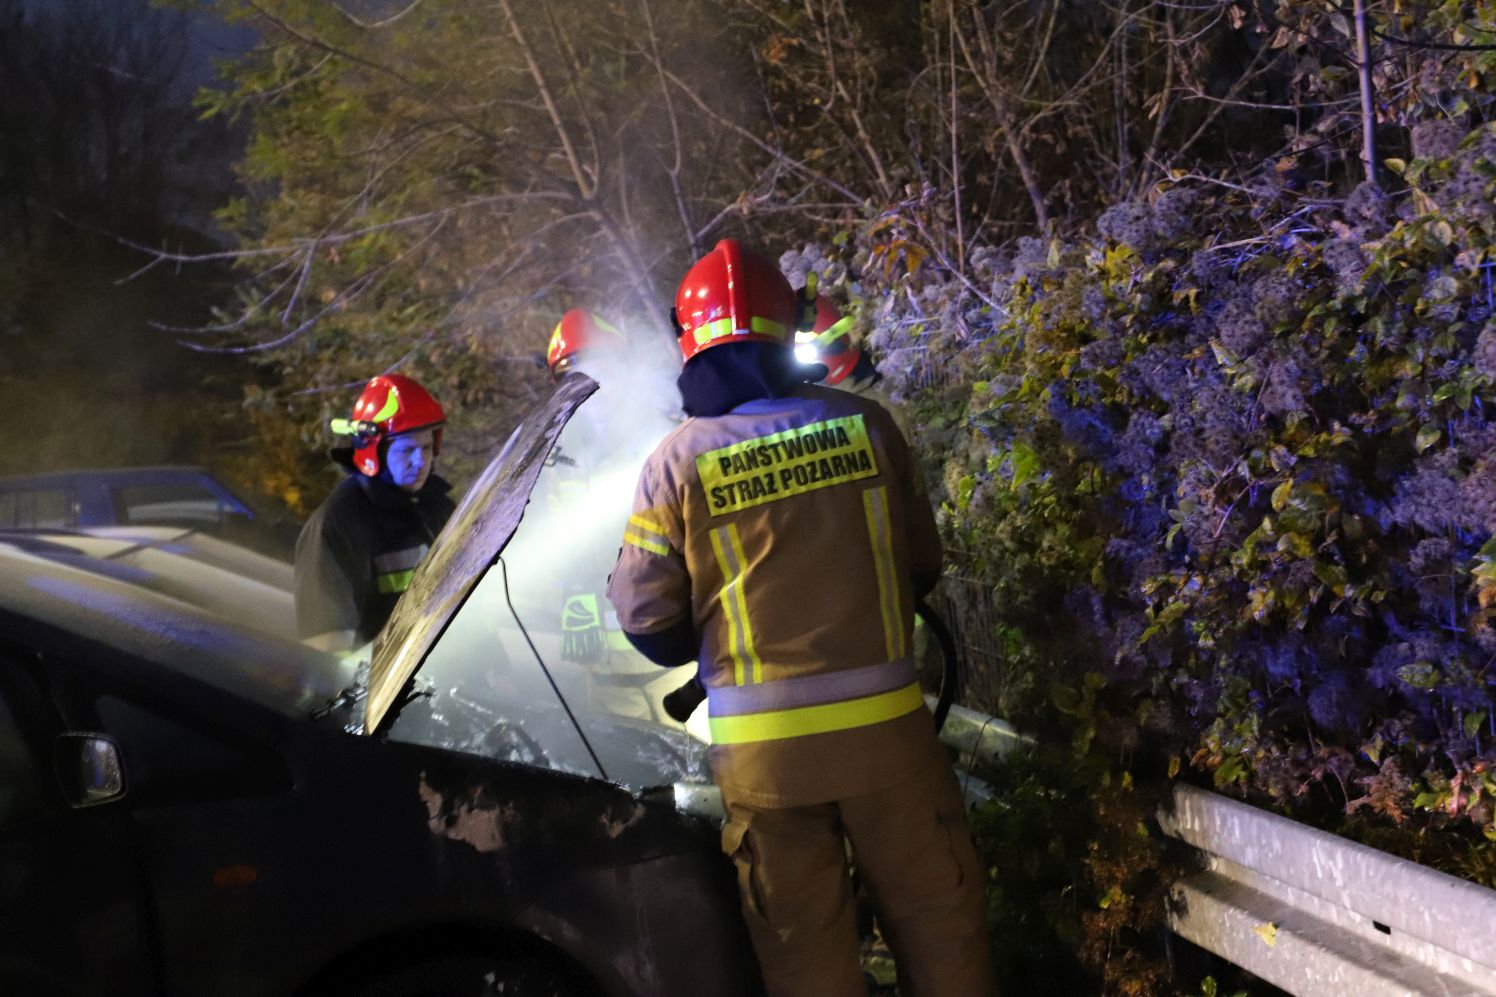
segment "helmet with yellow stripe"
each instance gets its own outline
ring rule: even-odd
[[[566,312],[553,330],[547,349],[547,366],[553,377],[558,377],[576,364],[583,354],[606,350],[622,350],[626,344],[621,331],[595,313],[582,308],[575,308]]]
[[[722,241],[692,266],[678,288],[673,315],[683,357],[687,362],[703,351],[722,344],[734,342],[763,342],[790,346],[801,308],[796,294],[776,264],[730,239]]]
[[[444,410],[424,387],[410,377],[393,374],[376,376],[366,384],[355,403],[350,419],[332,419],[331,428],[335,434],[352,437],[354,465],[359,472],[371,477],[379,474],[383,458],[382,447],[391,437],[424,429],[434,430],[434,453],[440,453],[442,429],[446,420]]]
[[[863,351],[852,340],[849,333],[852,325],[851,316],[844,316],[825,295],[815,294],[815,317],[810,331],[802,330],[796,333],[796,357],[803,364],[823,364],[827,369],[827,375],[820,383],[837,386],[856,370],[863,357]]]

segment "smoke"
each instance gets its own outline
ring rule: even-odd
[[[512,578],[522,579],[534,609],[551,625],[550,618],[560,621],[568,601],[577,597],[596,598],[599,617],[606,616],[605,588],[632,508],[635,487],[645,458],[681,420],[679,395],[675,385],[680,363],[671,338],[636,319],[605,317],[625,333],[625,348],[588,350],[575,357],[575,367],[598,382],[599,390],[583,404],[562,433],[550,465],[543,472],[520,528],[506,555]]]
[[[553,679],[612,779],[637,787],[705,778],[705,744],[689,736],[663,712],[662,697],[688,680],[695,666],[666,671],[642,658],[622,637],[604,594],[617,558],[641,468],[651,451],[682,420],[675,381],[681,364],[672,337],[635,317],[603,315],[626,334],[626,347],[580,354],[574,365],[600,384],[567,425],[533,492],[517,532],[503,553],[503,569],[491,569],[445,634],[423,672],[442,689],[477,702],[494,717],[493,731],[521,727],[526,737],[478,747],[486,753],[531,761],[536,749],[552,767],[588,772],[588,755],[575,740],[549,682]],[[507,573],[507,597],[501,579]]]

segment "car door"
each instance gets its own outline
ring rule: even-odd
[[[125,803],[139,845],[140,873],[148,899],[153,948],[158,957],[156,994],[289,994],[300,956],[317,924],[305,912],[315,907],[301,853],[313,851],[320,839],[313,830],[293,835],[294,778],[277,746],[284,718],[215,688],[143,663],[135,668],[104,668],[98,660],[68,657],[49,661],[52,694],[72,723],[105,733],[115,745],[131,781]]]
[[[71,793],[64,790],[66,766],[77,766],[85,743],[107,755],[112,750],[107,741],[69,736],[41,682],[40,667],[0,648],[0,993],[36,995],[131,995],[157,992],[156,977],[143,893],[139,843],[129,814],[119,794],[99,794],[90,802],[71,779]]]

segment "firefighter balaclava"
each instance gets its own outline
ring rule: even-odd
[[[546,359],[548,368],[553,378],[557,378],[590,354],[607,351],[621,351],[626,345],[625,338],[620,330],[593,312],[580,308],[574,308],[565,313],[555,327],[549,340]]]
[[[378,477],[383,465],[385,448],[392,437],[425,429],[434,430],[434,454],[440,453],[445,414],[439,403],[416,380],[400,375],[381,375],[373,378],[365,386],[355,403],[350,419],[332,419],[331,428],[335,434],[352,438],[354,468],[368,477]]]

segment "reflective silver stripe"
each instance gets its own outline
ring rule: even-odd
[[[709,715],[717,717],[742,715],[834,703],[875,695],[899,689],[917,680],[917,668],[912,658],[902,658],[890,662],[814,675],[739,686],[726,686],[708,689]]]
[[[423,544],[417,547],[409,548],[376,556],[372,561],[376,572],[380,574],[411,570],[417,566],[429,549],[427,545]]]

